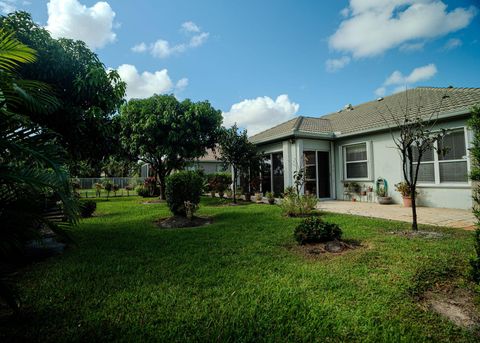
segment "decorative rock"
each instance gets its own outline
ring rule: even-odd
[[[330,241],[325,244],[325,250],[329,251],[327,252],[337,253],[342,252],[344,249],[342,242],[336,240],[334,241]]]

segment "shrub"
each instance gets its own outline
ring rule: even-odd
[[[158,185],[157,181],[155,177],[149,177],[144,180],[144,184],[143,187],[148,191],[148,195],[145,196],[151,196],[151,197],[160,195],[160,189]]]
[[[480,229],[477,228],[475,231],[474,241],[474,245],[476,256],[470,259],[471,271],[472,280],[478,284],[480,284]]]
[[[194,172],[190,171],[181,171],[167,177],[166,182],[166,195],[167,203],[171,211],[174,215],[187,216],[187,210],[184,203],[189,202],[190,208],[195,208],[199,203],[202,192],[203,180],[201,176]]]
[[[137,194],[140,196],[145,198],[150,196],[150,190],[143,186],[138,186],[136,189]]]
[[[215,190],[220,194],[221,198],[227,189],[228,189],[232,182],[232,178],[231,174],[227,173],[218,173],[214,174],[214,184]]]
[[[95,201],[91,200],[84,200],[80,202],[80,214],[82,218],[88,218],[92,216],[96,209],[97,205]]]
[[[337,224],[324,222],[321,218],[317,217],[310,217],[305,219],[295,228],[294,232],[294,236],[297,242],[302,245],[308,243],[314,243],[325,242],[341,238],[342,234],[342,230],[340,228]]]
[[[113,183],[109,180],[108,179],[103,182],[103,187],[107,193],[107,198],[109,197],[111,190],[112,192],[113,187]]]
[[[115,196],[116,196],[118,191],[119,191],[120,187],[118,184],[113,184],[112,187],[112,191],[113,191]]]
[[[298,195],[290,193],[283,198],[280,204],[284,215],[295,217],[296,216],[302,216],[310,214],[315,208],[317,201],[316,197],[312,195]]]

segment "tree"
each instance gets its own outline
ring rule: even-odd
[[[67,151],[69,157],[67,163],[71,172],[77,176],[83,173],[99,174],[102,160],[109,156],[117,145],[118,135],[112,123],[112,118],[123,102],[126,86],[115,70],[107,70],[96,54],[87,47],[84,42],[67,39],[53,39],[47,31],[32,20],[31,16],[25,12],[16,12],[5,17],[0,17],[0,26],[10,32],[15,32],[15,37],[21,42],[37,51],[36,62],[23,65],[17,71],[22,79],[34,80],[39,81],[52,85],[54,94],[58,100],[59,106],[53,111],[44,112],[32,111],[27,108],[20,108],[16,111],[26,116],[33,122],[51,130],[59,134],[61,144]]]
[[[472,146],[470,150],[471,162],[471,169],[470,178],[474,183],[473,199],[475,203],[473,207],[473,212],[477,220],[477,227],[475,231],[474,242],[475,251],[476,255],[470,261],[472,268],[471,274],[473,279],[476,283],[480,283],[480,183],[479,185],[480,179],[480,107],[477,106],[472,109],[472,116],[468,123],[473,132],[473,137]]]
[[[155,95],[146,99],[135,99],[131,100],[121,108],[120,114],[121,130],[121,142],[125,149],[140,160],[151,165],[160,187],[160,198],[165,200],[165,179],[174,169],[182,169],[187,162],[204,155],[207,148],[214,148],[219,132],[222,119],[221,111],[214,109],[208,101],[194,103],[187,99],[180,103],[173,95]]]
[[[14,38],[12,34],[0,29],[0,220],[1,224],[0,257],[0,297],[4,298],[12,307],[16,307],[16,302],[4,272],[6,266],[18,260],[18,255],[22,253],[26,242],[39,236],[39,228],[47,227],[53,231],[66,237],[64,228],[76,223],[78,215],[78,206],[73,194],[68,173],[62,168],[64,152],[58,143],[58,135],[31,122],[26,116],[16,113],[18,108],[27,109],[33,112],[47,114],[49,110],[54,110],[57,103],[55,98],[49,92],[50,87],[37,81],[30,81],[19,78],[17,70],[24,63],[33,63],[36,58],[36,52]],[[66,219],[65,223],[55,223],[45,215],[46,204],[60,202]]]
[[[409,103],[408,98],[409,92],[414,92],[415,90],[405,91],[405,106],[401,116],[395,116],[387,105],[385,105],[389,117],[383,113],[379,113],[390,128],[392,139],[397,149],[400,153],[402,164],[402,173],[405,181],[410,191],[412,202],[412,231],[418,231],[416,204],[418,176],[422,159],[426,153],[430,151],[441,154],[445,152],[437,150],[436,142],[441,140],[448,132],[444,129],[436,129],[439,110],[442,108],[442,101],[449,96],[444,94],[437,108],[432,111],[429,115],[425,116],[420,115],[423,106],[421,97],[419,97],[418,103],[414,104]]]
[[[250,174],[254,169],[259,171],[262,159],[257,151],[257,147],[248,140],[247,131],[245,130],[240,132],[236,124],[231,127],[232,128],[223,129],[220,137],[219,146],[221,153],[220,159],[222,160],[226,167],[231,166],[233,173],[233,202],[236,203],[236,188],[238,175],[241,172],[248,176],[248,180],[251,180],[252,175]]]

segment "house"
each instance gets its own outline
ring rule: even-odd
[[[321,199],[343,199],[347,192],[344,186],[348,182],[357,182],[363,189],[376,188],[377,179],[383,179],[388,182],[390,195],[396,203],[401,203],[401,195],[395,191],[393,185],[403,180],[401,157],[392,140],[392,134],[397,136],[398,132],[393,129],[395,122],[394,118],[402,118],[407,107],[410,113],[427,118],[435,113],[436,122],[435,129],[448,129],[449,134],[440,142],[442,148],[447,148],[447,152],[444,156],[433,152],[424,158],[421,163],[419,179],[419,201],[421,206],[469,209],[472,205],[472,188],[468,176],[471,164],[468,154],[471,138],[467,123],[472,105],[480,104],[480,88],[444,88],[420,87],[357,105],[348,105],[338,112],[315,118],[300,116],[252,136],[250,138],[267,157],[267,165],[262,174],[262,191],[272,191],[276,193],[282,193],[285,187],[293,185],[293,173],[304,166],[306,174],[303,192],[314,194]]]
[[[219,172],[224,172],[228,170],[218,156],[220,155],[218,148],[214,151],[211,149],[206,149],[205,155],[190,162],[189,163],[187,169],[192,170],[203,170],[207,174],[211,174]]]

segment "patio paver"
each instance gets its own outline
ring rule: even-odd
[[[411,208],[406,208],[397,204],[385,205],[381,205],[377,203],[342,201],[337,200],[335,201],[320,201],[317,205],[317,209],[325,211],[371,217],[394,220],[403,221],[407,222],[411,221]],[[418,223],[439,226],[444,226],[469,230],[475,230],[475,218],[470,210],[439,208],[417,207]]]

